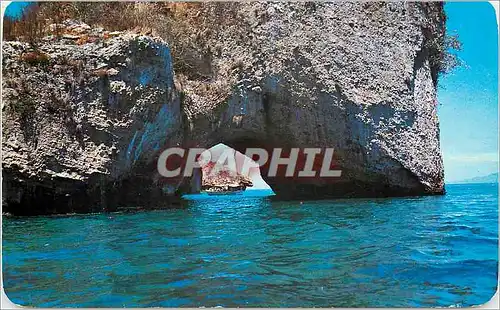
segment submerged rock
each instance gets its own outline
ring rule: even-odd
[[[439,129],[436,111],[436,87],[437,69],[427,43],[444,34],[444,15],[441,3],[254,3],[228,4],[227,10],[235,17],[231,25],[215,25],[203,34],[211,52],[199,63],[199,75],[175,73],[168,43],[158,39],[126,32],[110,33],[96,41],[78,43],[63,39],[43,43],[38,50],[48,57],[27,59],[28,45],[17,42],[3,42],[3,195],[4,211],[14,214],[32,214],[113,210],[121,206],[156,207],[171,204],[182,191],[189,191],[193,184],[184,179],[163,181],[155,169],[159,152],[170,146],[202,147],[208,148],[221,142],[243,153],[247,147],[278,148],[308,147],[335,148],[335,160],[343,175],[337,180],[267,177],[264,166],[263,177],[280,198],[308,198],[440,194],[444,192],[443,168],[439,145]],[[206,19],[217,18],[211,10],[199,10]],[[77,22],[79,32],[93,32]]]

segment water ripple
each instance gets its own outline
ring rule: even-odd
[[[184,208],[146,212],[23,218],[3,218],[3,261],[4,285],[8,296],[17,304],[41,307],[214,307],[429,307],[470,306],[485,303],[496,291],[498,270],[498,188],[492,185],[461,185],[447,187],[448,194],[444,196],[383,199],[358,199],[326,201],[292,202],[274,202],[263,196],[214,197],[201,196],[187,197],[187,204]]]

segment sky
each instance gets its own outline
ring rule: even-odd
[[[447,183],[498,172],[498,33],[494,8],[488,2],[450,2],[445,4],[445,10],[448,18],[447,23],[447,30],[450,34],[457,33],[462,44],[462,51],[458,52],[458,56],[462,59],[465,65],[440,78],[438,92],[438,114],[440,122],[440,137],[445,169],[445,179]]]
[[[31,2],[11,2],[7,7],[5,13],[8,17],[9,16],[13,17],[20,16],[22,9],[23,8],[29,4]]]
[[[445,179],[447,183],[498,172],[498,36],[495,13],[493,6],[486,2],[447,2],[445,6],[448,33],[458,35],[463,47],[458,56],[466,64],[446,75],[440,77],[438,93],[441,147],[443,155],[445,170]],[[30,2],[12,2],[7,9],[6,14],[12,16],[18,15],[22,8]]]

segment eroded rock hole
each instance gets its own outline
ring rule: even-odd
[[[200,187],[200,192],[210,194],[236,194],[251,190],[271,190],[270,186],[263,180],[260,170],[259,165],[254,161],[240,152],[224,144],[220,143],[203,152],[200,156],[200,161],[202,166],[198,175]]]

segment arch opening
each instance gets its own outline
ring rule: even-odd
[[[270,195],[274,194],[272,189],[262,177],[260,167],[255,161],[248,157],[243,153],[223,143],[218,143],[201,153],[199,159],[201,167],[196,169],[193,174],[191,193],[224,194],[241,193],[245,191],[268,191]]]

